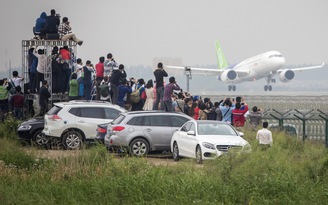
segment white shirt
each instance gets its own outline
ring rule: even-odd
[[[15,77],[9,80],[10,83],[13,82],[15,86],[15,87],[20,86],[21,86],[21,82],[23,79],[24,78]]]
[[[46,64],[47,58],[43,53],[42,55],[37,53],[37,52],[36,48],[34,53],[33,53],[38,59],[37,71],[40,73],[44,74],[46,70]]]
[[[263,129],[258,130],[256,137],[257,140],[259,140],[259,144],[270,144],[272,147],[273,142],[272,135],[271,131],[265,128],[261,128]]]
[[[77,79],[81,77],[82,73],[83,66],[79,64],[76,64],[75,67],[75,71],[77,75]]]

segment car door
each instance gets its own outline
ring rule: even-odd
[[[176,132],[176,136],[175,140],[176,140],[178,144],[179,150],[180,155],[185,156],[187,156],[187,151],[188,145],[186,144],[188,140],[188,137],[187,132],[191,129],[192,123],[193,122],[187,122],[181,127],[180,131]]]
[[[182,152],[187,156],[194,156],[195,150],[196,136],[195,135],[187,134],[187,132],[192,131],[195,133],[196,133],[196,131],[195,122],[190,122],[186,128],[186,134],[183,134],[181,138],[180,139],[181,143],[179,145],[179,150],[181,146],[181,152]]]
[[[105,117],[104,113],[105,113],[104,109],[101,107],[81,107],[80,110],[79,115],[76,120],[77,128],[81,129],[84,132],[86,139],[94,139],[96,135],[96,133],[97,125],[100,124],[104,123],[107,121],[103,118]]]
[[[154,115],[150,116],[146,116],[143,128],[144,133],[150,141],[151,145],[149,146],[155,146],[153,147],[157,150],[170,150],[170,143],[172,135],[172,130],[170,120],[170,116],[166,115]]]

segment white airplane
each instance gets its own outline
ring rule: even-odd
[[[230,91],[235,91],[236,89],[235,84],[248,81],[254,81],[262,78],[266,79],[267,83],[264,87],[264,91],[271,91],[273,87],[269,84],[277,81],[272,77],[278,73],[280,81],[284,82],[288,82],[292,80],[295,76],[295,71],[300,71],[319,68],[323,68],[324,64],[314,66],[297,68],[290,68],[292,69],[283,68],[285,64],[285,59],[281,53],[277,51],[269,51],[252,57],[233,65],[228,65],[228,64],[222,52],[220,45],[218,41],[215,42],[218,64],[219,69],[199,68],[190,67],[172,66],[167,66],[165,67],[179,69],[195,74],[212,75],[218,75],[218,80],[229,84],[228,89]]]

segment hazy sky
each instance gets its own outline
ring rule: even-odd
[[[78,56],[82,58],[84,62],[88,59],[95,63],[100,56],[105,56],[109,52],[113,53],[117,61],[126,65],[152,65],[154,57],[162,57],[181,58],[185,65],[203,65],[216,64],[216,58],[214,46],[214,40],[219,40],[225,55],[229,63],[234,63],[257,54],[270,50],[280,51],[286,58],[286,64],[304,64],[328,62],[328,0],[322,0],[206,0],[202,1],[196,0],[102,0],[80,1],[56,0],[2,0],[0,10],[1,33],[0,46],[0,70],[5,70],[10,60],[13,67],[21,66],[21,41],[33,38],[32,29],[36,19],[44,10],[48,15],[53,7],[62,17],[67,16],[70,20],[74,33],[85,42],[78,50]]]

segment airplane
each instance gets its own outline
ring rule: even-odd
[[[228,89],[230,91],[236,91],[236,86],[235,84],[248,81],[253,81],[265,78],[267,83],[264,87],[264,91],[272,91],[271,83],[275,83],[276,81],[274,75],[278,74],[280,81],[284,82],[288,82],[295,78],[295,71],[300,71],[314,69],[318,68],[322,68],[325,64],[324,62],[320,65],[305,67],[287,69],[289,68],[283,68],[285,65],[285,59],[281,53],[277,51],[269,51],[255,56],[242,61],[236,64],[232,65],[228,65],[225,56],[224,56],[219,42],[215,40],[216,53],[217,55],[218,69],[201,68],[174,66],[166,66],[167,68],[171,68],[183,70],[190,73],[207,75],[211,75],[215,74],[218,75],[218,80],[229,84]]]

